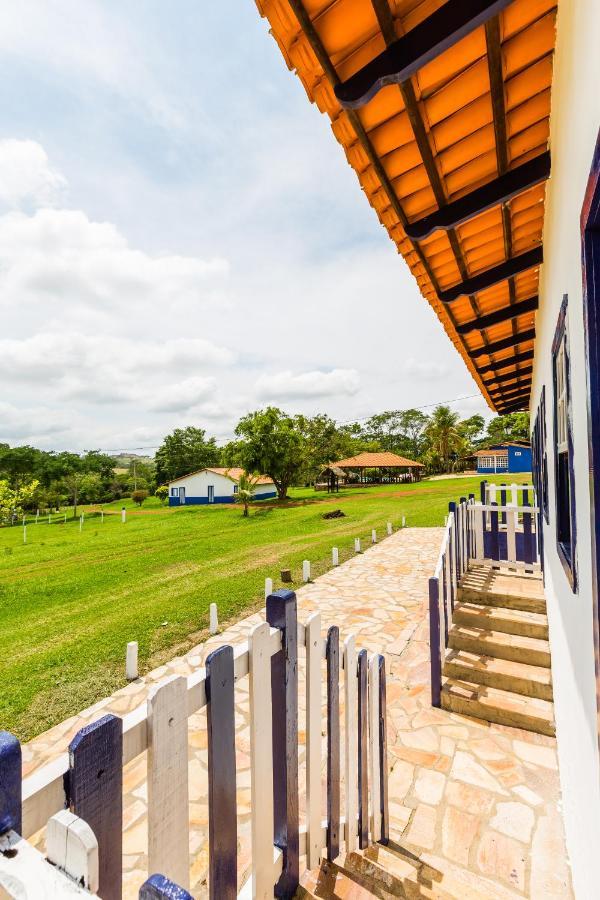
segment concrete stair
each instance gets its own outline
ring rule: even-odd
[[[521,728],[547,735],[555,735],[554,726],[550,647],[548,641],[548,626],[541,580],[534,576],[501,575],[481,567],[467,573],[458,591],[443,669],[442,706],[449,710],[500,724]]]

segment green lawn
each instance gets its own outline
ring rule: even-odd
[[[106,505],[103,524],[98,513],[87,510],[82,532],[77,519],[55,516],[52,525],[44,519],[28,525],[25,545],[21,526],[0,528],[0,675],[3,686],[0,698],[0,728],[9,729],[25,740],[124,685],[124,650],[129,639],[139,641],[140,671],[147,671],[175,654],[184,652],[206,635],[209,604],[216,601],[221,623],[238,618],[262,602],[265,576],[273,577],[276,587],[279,569],[288,567],[299,582],[303,558],[312,560],[314,574],[328,568],[332,546],[339,546],[342,560],[353,554],[353,538],[362,537],[366,546],[373,527],[383,537],[387,520],[398,526],[405,515],[408,527],[442,525],[448,501],[478,490],[480,479],[461,478],[408,484],[347,489],[334,496],[296,488],[289,504],[279,505],[273,501],[258,503],[246,520],[237,506],[164,508],[152,497],[138,510],[129,502]],[[323,520],[323,513],[339,506],[346,518]],[[128,506],[128,523],[121,524],[120,506]]]

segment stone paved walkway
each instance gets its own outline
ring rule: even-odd
[[[356,632],[358,645],[387,654],[390,824],[396,888],[382,896],[488,898],[572,898],[562,827],[555,739],[462,717],[430,707],[426,606],[427,578],[433,568],[442,534],[441,529],[405,529],[298,591],[299,615],[303,622],[315,608],[321,612],[324,633],[329,624],[339,624],[342,638]],[[142,702],[153,682],[173,673],[185,674],[202,664],[208,652],[222,643],[240,643],[263,615],[256,614],[69,720],[43,734],[23,748],[24,770],[27,774],[65,748],[79,727],[109,711],[122,715]],[[193,896],[206,897],[207,839],[206,715],[198,714],[190,718],[190,842]],[[147,861],[145,759],[143,755],[126,767],[124,783],[126,898],[133,898],[146,875]],[[243,678],[236,687],[237,777],[239,824],[239,878],[245,878],[250,860],[250,766],[247,718],[248,680]],[[354,898],[369,896],[356,883],[349,889],[340,883],[333,892],[322,896]],[[303,725],[304,662],[300,667],[300,729]],[[303,792],[303,752],[300,756],[300,785]],[[379,853],[375,847],[369,854],[374,860]]]

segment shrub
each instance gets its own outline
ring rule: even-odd
[[[134,502],[141,507],[148,495],[148,491],[143,489],[139,489],[132,492],[131,497]]]

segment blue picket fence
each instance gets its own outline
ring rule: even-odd
[[[184,679],[167,679],[148,702],[124,717],[108,714],[81,729],[72,740],[67,753],[22,781],[21,748],[16,737],[0,731],[0,850],[0,887],[22,883],[25,889],[32,871],[53,886],[53,896],[97,896],[107,900],[122,900],[123,766],[148,749],[148,825],[150,865],[157,860],[161,874],[153,874],[139,890],[141,900],[190,898],[187,841],[187,717],[206,707],[208,761],[209,889],[212,900],[233,900],[239,896],[293,897],[300,883],[302,857],[313,868],[324,849],[328,860],[336,860],[344,843],[347,850],[388,839],[386,684],[384,657],[354,650],[354,635],[347,638],[341,651],[337,626],[330,627],[325,640],[320,637],[320,616],[316,612],[305,625],[298,623],[295,593],[283,590],[269,595],[266,604],[266,623],[256,627],[244,647],[223,646],[208,655],[205,667]],[[252,764],[252,876],[238,896],[235,718],[235,681],[249,675]],[[302,828],[299,819],[298,741],[298,647],[306,647],[307,724],[306,743],[313,771],[307,771],[307,817]],[[323,827],[321,804],[321,660],[327,667],[327,816]],[[343,669],[345,698],[345,774],[346,816],[341,815],[340,720],[340,674]],[[176,733],[178,712],[167,707],[165,721],[156,697],[176,698],[181,687],[184,712],[183,752]],[[48,863],[26,840],[46,824]],[[169,846],[169,830],[159,831],[164,820],[182,825],[184,838]],[[159,765],[169,770],[173,783],[162,781]],[[164,721],[176,730],[162,738]],[[161,808],[150,809],[160,798]]]

